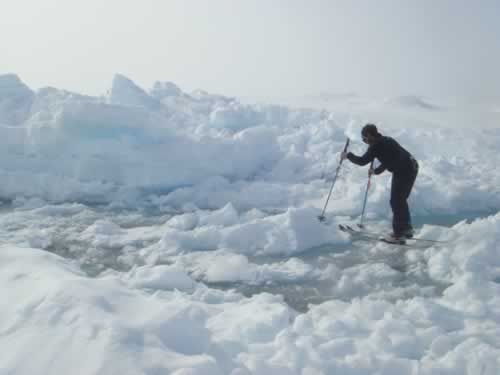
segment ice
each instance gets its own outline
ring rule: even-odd
[[[244,106],[236,102],[229,103],[224,103],[213,109],[210,115],[210,125],[217,128],[233,129],[233,130],[237,131],[254,126],[258,125],[263,123],[262,113],[249,106]]]
[[[284,213],[263,218],[240,223],[231,221],[225,225],[209,223],[193,229],[180,231],[173,228],[166,230],[163,237],[154,251],[159,254],[166,252],[170,254],[184,251],[209,250],[220,248],[230,248],[235,252],[246,254],[289,254],[302,252],[307,249],[327,243],[346,243],[347,239],[344,234],[337,229],[333,229],[323,226],[317,219],[317,210],[306,208],[301,209],[291,209]],[[219,216],[216,211],[210,219],[216,215]],[[221,211],[225,211],[224,207]]]
[[[384,103],[386,106],[390,106],[398,108],[413,108],[433,111],[435,110],[439,110],[439,107],[435,105],[430,103],[424,98],[412,95],[405,96],[401,96],[389,99]]]
[[[174,295],[170,298],[151,298],[128,289],[115,279],[90,280],[85,278],[65,262],[50,254],[28,249],[2,248],[2,286],[10,286],[13,280],[19,280],[15,293],[4,293],[5,299],[16,295],[19,302],[2,311],[2,346],[8,343],[10,347],[2,358],[2,368],[7,372],[13,371],[21,373],[38,372],[42,368],[49,373],[57,373],[76,366],[81,373],[92,373],[122,371],[131,374],[138,374],[151,367],[171,371],[182,368],[192,368],[198,373],[223,374],[212,355],[204,354],[210,343],[210,332],[205,326],[207,312],[204,307],[197,307],[180,295]],[[17,355],[22,349],[32,353],[31,361],[26,361]],[[30,279],[38,286],[34,289],[30,285]],[[34,330],[39,333],[34,336],[30,333]],[[20,263],[24,271],[15,266]],[[160,300],[170,301],[164,305]]]
[[[2,176],[2,196],[13,200],[20,196],[37,197],[56,202],[71,200],[136,206],[142,202],[141,195],[151,192],[151,197],[176,208],[192,202],[199,208],[221,208],[230,201],[236,208],[249,210],[255,207],[266,207],[283,210],[290,206],[308,205],[314,199],[319,208],[328,187],[328,179],[338,163],[338,153],[345,141],[344,126],[349,129],[346,133],[354,139],[351,149],[360,153],[365,145],[358,141],[362,121],[346,117],[341,124],[335,115],[313,110],[293,110],[275,106],[253,106],[240,104],[236,99],[205,93],[167,95],[164,99],[183,100],[162,104],[125,77],[116,75],[109,99],[84,96],[52,88],[41,89],[34,94],[34,102],[24,126],[1,128],[4,150],[0,172]],[[456,213],[456,209],[486,211],[498,206],[498,174],[490,172],[494,169],[494,160],[482,156],[494,152],[499,134],[493,130],[457,129],[452,131],[442,128],[431,129],[421,128],[405,129],[381,128],[404,143],[421,162],[420,182],[413,197],[420,214]],[[361,169],[356,169],[339,182],[338,192],[349,186],[349,201],[358,202],[363,190],[365,176]],[[374,188],[375,194],[371,201],[372,212],[382,215],[386,210],[388,177],[382,175]],[[339,213],[353,215],[357,209],[344,209],[344,194],[335,194],[331,208],[341,208]],[[453,183],[453,189],[445,188]]]
[[[110,103],[128,107],[141,107],[153,111],[161,108],[160,104],[156,99],[149,95],[142,89],[125,76],[118,74],[116,74],[113,80],[111,91],[108,99]]]
[[[27,119],[35,96],[32,90],[21,81],[17,75],[11,74],[0,75],[0,125],[18,125],[23,123]]]
[[[500,175],[497,166],[500,133],[496,127],[429,126],[429,119],[446,119],[450,107],[415,94],[377,102],[354,94],[323,97],[323,102],[338,106],[339,110],[292,108],[279,105],[244,103],[236,98],[201,91],[185,93],[175,83],[158,81],[148,92],[123,75],[115,75],[108,96],[90,97],[50,87],[31,91],[16,75],[0,75],[0,293],[4,299],[0,313],[0,373],[17,374],[115,374],[303,374],[395,374],[399,375],[464,374],[497,375],[500,371]],[[325,223],[318,222],[347,136],[351,138],[350,150],[360,154],[366,149],[358,134],[365,122],[376,122],[382,133],[395,137],[419,159],[420,171],[410,202],[418,237],[439,242],[419,242],[403,247],[351,237],[338,229],[338,223],[358,224],[368,171],[344,162],[327,208]],[[390,174],[372,177],[365,222],[369,229],[380,234],[390,227],[389,189]]]
[[[150,95],[154,98],[161,100],[165,98],[173,96],[176,97],[183,95],[182,91],[175,83],[171,82],[162,82],[156,81],[153,87],[150,91]]]
[[[195,278],[211,284],[220,283],[228,283],[229,286],[237,282],[241,282],[253,285],[258,285],[276,282],[291,282],[315,280],[326,278],[325,272],[332,273],[331,269],[323,269],[316,268],[300,259],[296,258],[291,258],[287,260],[279,260],[276,262],[268,264],[257,264],[250,261],[248,257],[244,255],[235,253],[227,249],[222,249],[217,251],[207,252],[193,252],[189,254],[179,256],[176,260],[176,264],[187,270]]]
[[[194,280],[190,278],[182,268],[176,266],[158,265],[160,266],[150,267],[145,266],[134,269],[127,274],[127,281],[134,287],[141,288],[145,288],[157,290],[167,290],[175,289],[185,291],[190,291],[194,289],[195,285]]]

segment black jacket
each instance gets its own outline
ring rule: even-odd
[[[376,143],[370,146],[363,156],[357,156],[349,152],[346,157],[353,163],[363,166],[371,162],[376,158],[380,161],[381,165],[374,170],[374,174],[379,174],[386,170],[397,173],[403,173],[413,168],[412,155],[406,150],[396,141],[393,138],[385,136],[380,136]]]

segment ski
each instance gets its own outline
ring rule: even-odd
[[[445,241],[433,240],[429,239],[419,238],[411,237],[413,238],[404,239],[399,242],[391,242],[384,238],[378,233],[373,232],[362,229],[353,228],[352,226],[343,224],[339,224],[339,229],[343,231],[362,238],[367,239],[371,239],[390,244],[399,245],[408,245],[406,241],[414,242],[412,241],[434,244],[439,244],[447,242]]]
[[[400,242],[396,243],[390,242],[380,237],[380,235],[372,232],[361,230],[356,229],[348,225],[339,224],[338,226],[340,230],[350,234],[354,238],[352,239],[360,240],[375,241],[387,243],[393,245],[406,246],[410,246],[404,240]]]
[[[346,231],[345,229],[348,231],[352,233],[360,233],[373,236],[378,236],[380,239],[380,234],[362,229],[357,229],[352,227],[348,225],[344,225],[340,224],[339,227],[342,231]],[[436,240],[421,238],[410,237],[412,238],[407,238],[407,240],[418,241],[433,243],[446,243],[447,241]],[[341,227],[345,228],[344,229],[340,228]]]
[[[378,240],[380,236],[371,232],[359,230],[352,227],[348,225],[339,224],[338,226],[340,230],[355,236],[364,238],[369,239]]]

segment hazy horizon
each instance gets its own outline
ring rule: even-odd
[[[0,74],[15,73],[29,86],[35,88],[51,86],[92,95],[105,94],[115,73],[123,74],[147,89],[157,80],[175,82],[186,92],[201,88],[211,92],[243,97],[265,98],[352,92],[376,96],[420,95],[434,97],[462,97],[477,101],[500,99],[500,76],[496,73],[500,62],[500,22],[500,2],[486,0],[474,2],[444,0],[435,2],[427,0],[418,2],[400,1],[361,2],[317,0],[310,2],[291,0],[236,2],[225,0],[199,3],[173,0],[160,3],[150,0],[140,2],[107,1],[103,3],[96,0],[59,2],[55,0],[40,2],[21,0],[5,5],[0,18],[0,42],[4,50],[0,65]]]

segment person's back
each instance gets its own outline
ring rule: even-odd
[[[397,141],[390,137],[381,135],[375,144],[371,145],[373,156],[379,160],[390,172],[397,172],[407,170],[411,164],[413,158],[409,152],[400,145]]]

